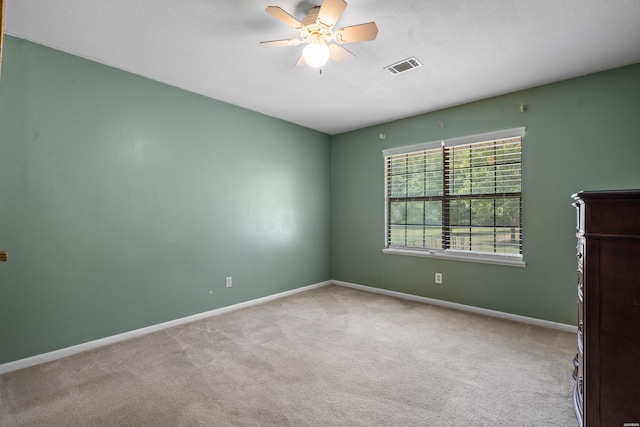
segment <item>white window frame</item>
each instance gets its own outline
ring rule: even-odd
[[[399,154],[403,154],[443,147],[448,147],[511,138],[524,137],[525,127],[516,128],[444,140],[428,142],[414,145],[383,150],[383,155],[385,175],[385,210],[385,229],[383,253],[388,254],[402,255],[434,258],[503,265],[522,267],[526,266],[522,255],[493,253],[448,249],[426,249],[406,247],[389,247],[389,217],[388,180],[386,164],[387,157]]]

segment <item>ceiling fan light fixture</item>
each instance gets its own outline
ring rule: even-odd
[[[310,66],[316,68],[320,67],[325,64],[328,60],[330,56],[330,51],[328,46],[324,43],[309,43],[303,50],[303,56],[306,63]]]

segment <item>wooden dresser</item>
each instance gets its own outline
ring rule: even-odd
[[[586,191],[573,195],[577,210],[578,310],[578,352],[574,363],[575,369],[574,406],[579,426],[625,426],[640,425],[640,190],[621,190],[617,191]]]

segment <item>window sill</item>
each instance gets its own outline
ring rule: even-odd
[[[469,254],[463,253],[435,251],[434,250],[428,251],[393,248],[387,248],[382,251],[386,254],[412,256],[432,258],[470,262],[490,264],[511,266],[525,268],[526,264],[523,260],[510,257],[492,257]]]

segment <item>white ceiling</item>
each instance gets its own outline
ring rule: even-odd
[[[7,0],[5,22],[7,33],[200,94],[331,134],[343,132],[564,79],[640,62],[640,0],[347,0],[348,5],[336,28],[375,20],[379,29],[377,40],[343,45],[358,57],[346,67],[331,62],[324,67],[321,75],[316,68],[294,67],[303,46],[264,49],[259,41],[298,37],[297,33],[265,12],[266,6],[277,5],[301,20],[310,7],[319,4],[318,0]],[[424,66],[393,77],[382,68],[414,55]]]

